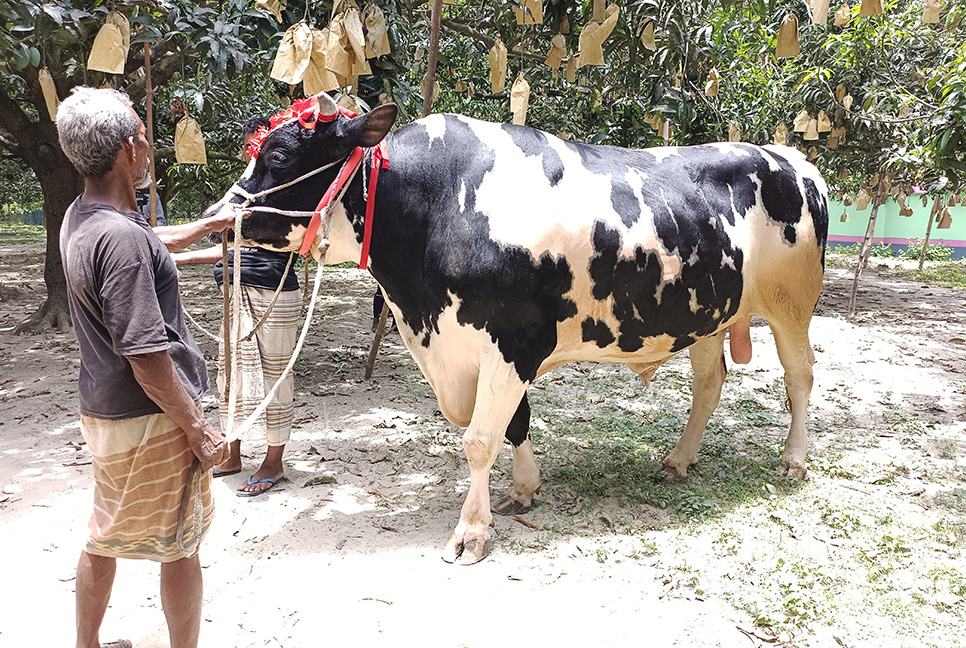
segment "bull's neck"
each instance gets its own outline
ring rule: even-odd
[[[362,251],[365,229],[367,202],[375,199],[373,220],[378,222],[380,211],[379,195],[384,195],[389,182],[388,173],[384,169],[380,174],[374,191],[370,191],[374,148],[367,148],[357,173],[351,181],[341,202],[344,212],[344,217],[348,222],[348,228],[342,228],[333,223],[333,232],[340,240],[331,239],[331,243],[340,250],[339,257],[358,262]],[[372,236],[377,237],[378,226],[373,226]],[[391,145],[391,134],[386,137],[387,145]]]

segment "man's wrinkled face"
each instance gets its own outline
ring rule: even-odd
[[[140,170],[134,179],[134,183],[135,189],[143,189],[149,187],[152,179],[149,171],[150,165],[149,155],[150,145],[145,137],[146,133],[145,124],[139,120],[139,125],[137,134],[131,138],[135,153],[135,168]],[[137,114],[131,109],[132,114]]]

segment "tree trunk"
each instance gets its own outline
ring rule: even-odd
[[[44,197],[43,213],[46,230],[46,245],[44,271],[44,276],[47,293],[46,300],[29,318],[17,326],[15,333],[38,332],[53,328],[63,332],[70,328],[66,281],[59,249],[59,238],[61,226],[67,209],[74,200],[84,190],[83,180],[61,152],[63,163],[54,167],[35,168],[34,171],[41,185]]]

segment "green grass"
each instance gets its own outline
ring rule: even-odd
[[[919,282],[945,286],[962,289],[966,289],[966,261],[950,261],[930,268],[926,268],[921,271],[900,269],[896,271],[899,276]]]
[[[11,223],[0,223],[0,242],[11,244],[19,244],[41,242],[46,241],[46,230],[43,226],[15,224]]]

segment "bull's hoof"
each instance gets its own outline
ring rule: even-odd
[[[804,463],[804,461],[784,457],[780,460],[778,471],[780,475],[795,479],[805,479],[807,474],[807,468]]]
[[[532,507],[531,503],[525,503],[512,497],[512,495],[508,494],[502,498],[495,504],[491,508],[492,512],[504,516],[508,516],[519,515],[530,511]]]
[[[441,557],[446,562],[452,564],[457,562],[464,566],[475,564],[483,560],[490,552],[493,546],[496,534],[495,529],[487,528],[484,537],[462,537],[454,533],[445,546]]]
[[[698,461],[683,461],[675,460],[669,457],[662,462],[662,467],[665,472],[667,479],[671,481],[678,481],[686,479],[688,475],[688,469],[691,465],[695,465]]]

